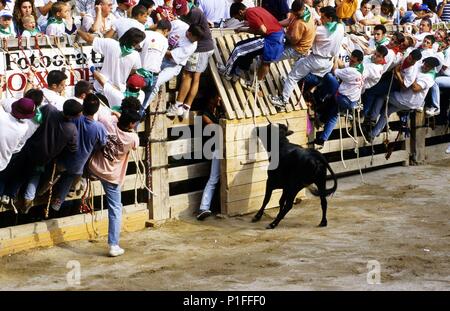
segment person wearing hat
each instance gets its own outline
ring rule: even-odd
[[[392,113],[400,111],[406,111],[423,109],[425,99],[428,92],[435,82],[436,73],[434,69],[440,65],[440,61],[435,57],[428,57],[423,60],[415,81],[406,89],[394,92],[390,98],[388,105],[388,110],[387,114],[388,118]],[[383,113],[369,135],[371,139],[379,135],[386,125],[387,121],[386,114]]]
[[[16,37],[16,32],[15,32],[13,24],[12,19],[13,16],[11,12],[7,10],[4,10],[0,11],[0,38],[3,38]]]

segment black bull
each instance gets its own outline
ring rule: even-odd
[[[275,125],[270,124],[265,127],[257,127],[255,133],[262,142],[267,152],[269,152],[269,161],[272,161],[274,156],[279,156],[278,165],[275,169],[268,170],[268,176],[265,195],[262,206],[252,220],[254,222],[259,221],[269,200],[274,189],[282,189],[283,191],[279,203],[280,209],[276,219],[267,226],[267,229],[274,229],[289,211],[292,207],[296,196],[301,189],[307,187],[313,195],[320,196],[322,211],[322,219],[319,225],[321,227],[327,226],[326,212],[327,210],[327,201],[326,197],[335,192],[337,188],[337,180],[334,173],[323,155],[315,149],[305,149],[298,145],[290,143],[287,137],[294,132],[289,131],[286,125],[282,124]],[[326,189],[327,168],[329,170],[334,181],[334,186],[330,189]],[[271,150],[273,145],[271,139],[279,138],[279,151],[276,155],[277,150]],[[310,186],[313,184],[317,185],[317,189]]]

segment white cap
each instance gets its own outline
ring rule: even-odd
[[[0,13],[0,17],[13,17],[12,13],[8,10],[1,10]]]

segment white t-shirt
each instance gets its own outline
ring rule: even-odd
[[[46,35],[51,36],[51,35],[56,36],[62,36],[65,32],[65,23],[59,23],[61,24],[55,23],[51,23],[53,24],[48,25],[46,29]]]
[[[319,56],[326,57],[333,57],[338,54],[341,47],[344,36],[345,30],[343,24],[339,23],[336,28],[336,29],[333,33],[329,33],[325,26],[318,26],[316,30],[316,36],[312,48],[312,53]]]
[[[360,9],[356,11],[355,14],[356,21],[359,22],[363,20],[365,20],[372,19],[374,16],[372,12],[370,10],[366,16],[365,17]]]
[[[36,9],[36,10],[38,17],[37,23],[42,29],[46,27],[47,26],[48,12],[46,15],[42,15],[39,10],[38,8],[40,7],[44,7],[46,5],[50,2],[54,2],[52,3],[58,2],[55,0],[35,0],[34,2],[34,6]]]
[[[2,108],[0,106],[0,123],[2,127],[0,134],[0,171],[4,170],[7,166],[11,158],[13,153],[15,153],[18,146],[27,132],[28,127],[27,123],[18,120],[8,113]]]
[[[421,62],[417,62],[416,64],[405,69],[401,70],[401,74],[404,80],[404,84],[406,88],[408,88],[413,84],[417,77],[418,72],[420,69],[418,65]]]
[[[133,28],[137,28],[142,31],[146,30],[145,29],[145,25],[140,23],[136,19],[128,18],[119,18],[121,19],[117,19],[113,22],[112,29],[117,32],[117,37],[120,39],[124,33],[126,33],[129,29]]]
[[[384,65],[383,66],[383,74],[390,70],[391,69],[395,66],[396,56],[395,52],[393,50],[389,49],[386,50],[388,50],[388,54],[385,57],[386,64]]]
[[[87,32],[89,32],[93,25],[95,21],[95,13],[94,15],[90,14],[88,14],[84,16],[82,24],[82,29]],[[112,27],[113,22],[117,19],[116,18],[111,12],[105,19],[105,23],[103,27],[100,31],[103,35],[104,34],[109,31]]]
[[[154,73],[158,73],[161,71],[161,67],[162,61],[168,49],[168,41],[166,37],[160,33],[155,31],[145,31],[146,35],[146,39],[144,41],[142,46],[141,57],[141,61],[143,68],[149,71]]]
[[[383,72],[383,65],[373,63],[371,59],[371,56],[365,56],[363,61],[364,71],[363,75],[364,77],[364,82],[362,94],[365,90],[370,88],[379,82]]]
[[[126,18],[128,17],[126,11],[119,10],[119,8],[116,8],[113,12],[113,14],[117,19]]]
[[[368,46],[369,48],[374,50],[375,48],[376,50],[376,42],[374,38],[370,38],[368,42]],[[382,45],[385,46],[389,44],[390,40],[388,39],[384,41]]]
[[[211,0],[199,0],[199,7],[204,13],[208,21],[218,23],[222,21],[220,20],[224,20],[230,18],[229,10],[230,8],[230,3],[227,2],[222,0],[223,1]]]
[[[412,109],[417,109],[423,107],[425,98],[429,90],[433,85],[435,83],[434,78],[430,73],[422,73],[420,68],[415,82],[423,89],[419,92],[415,92],[410,88],[406,89],[399,92],[394,92],[393,96],[399,103]]]
[[[106,79],[114,85],[120,87],[124,86],[129,75],[132,69],[137,69],[141,68],[141,60],[138,52],[134,51],[127,56],[121,57],[121,49],[118,41],[107,38],[95,38],[93,42],[93,50],[103,55],[104,59],[100,73],[104,75]],[[97,91],[101,91],[102,89],[101,85],[95,80],[94,86]]]
[[[10,33],[8,34],[0,33],[0,38],[5,38],[16,37],[16,33],[14,29],[14,25],[13,27],[12,23],[6,31]]]
[[[42,89],[44,96],[43,103],[42,101],[41,107],[45,106],[43,105],[51,104],[60,111],[63,111],[63,107],[64,103],[67,99],[56,92],[51,90],[47,88],[43,88],[45,89]]]
[[[442,73],[446,76],[450,76],[450,48],[446,48],[448,49],[444,50],[444,53],[442,53],[443,58],[441,61],[443,66],[447,67]]]
[[[125,97],[124,92],[118,89],[108,82],[107,81],[104,85],[103,89],[105,97],[108,99],[108,102],[111,108],[112,107],[121,106],[122,101]],[[140,91],[138,99],[141,103],[142,104],[144,100],[145,96],[144,92]]]
[[[171,54],[173,59],[171,61],[176,63],[178,65],[186,66],[187,61],[192,54],[196,51],[197,47],[197,42],[192,42],[186,37],[186,33],[189,27],[188,24],[180,20],[175,20],[171,22],[172,28],[168,38],[169,45],[171,49]]]
[[[414,47],[419,48],[421,46],[422,42],[425,37],[425,36],[430,35],[432,35],[432,33],[426,32],[422,33],[418,33],[414,35],[414,36],[416,40],[416,46]]]
[[[361,96],[361,92],[363,84],[363,76],[356,68],[352,67],[348,67],[341,69],[335,69],[335,76],[342,81],[339,87],[338,92],[341,94],[346,96],[351,102],[355,102],[359,100]]]

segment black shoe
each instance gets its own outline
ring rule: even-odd
[[[321,138],[317,138],[314,140],[314,144],[317,145],[317,150],[319,150],[323,148],[324,144],[324,140],[321,139]]]
[[[197,220],[201,221],[208,217],[212,214],[210,210],[204,210],[206,211],[201,211],[197,216]]]

